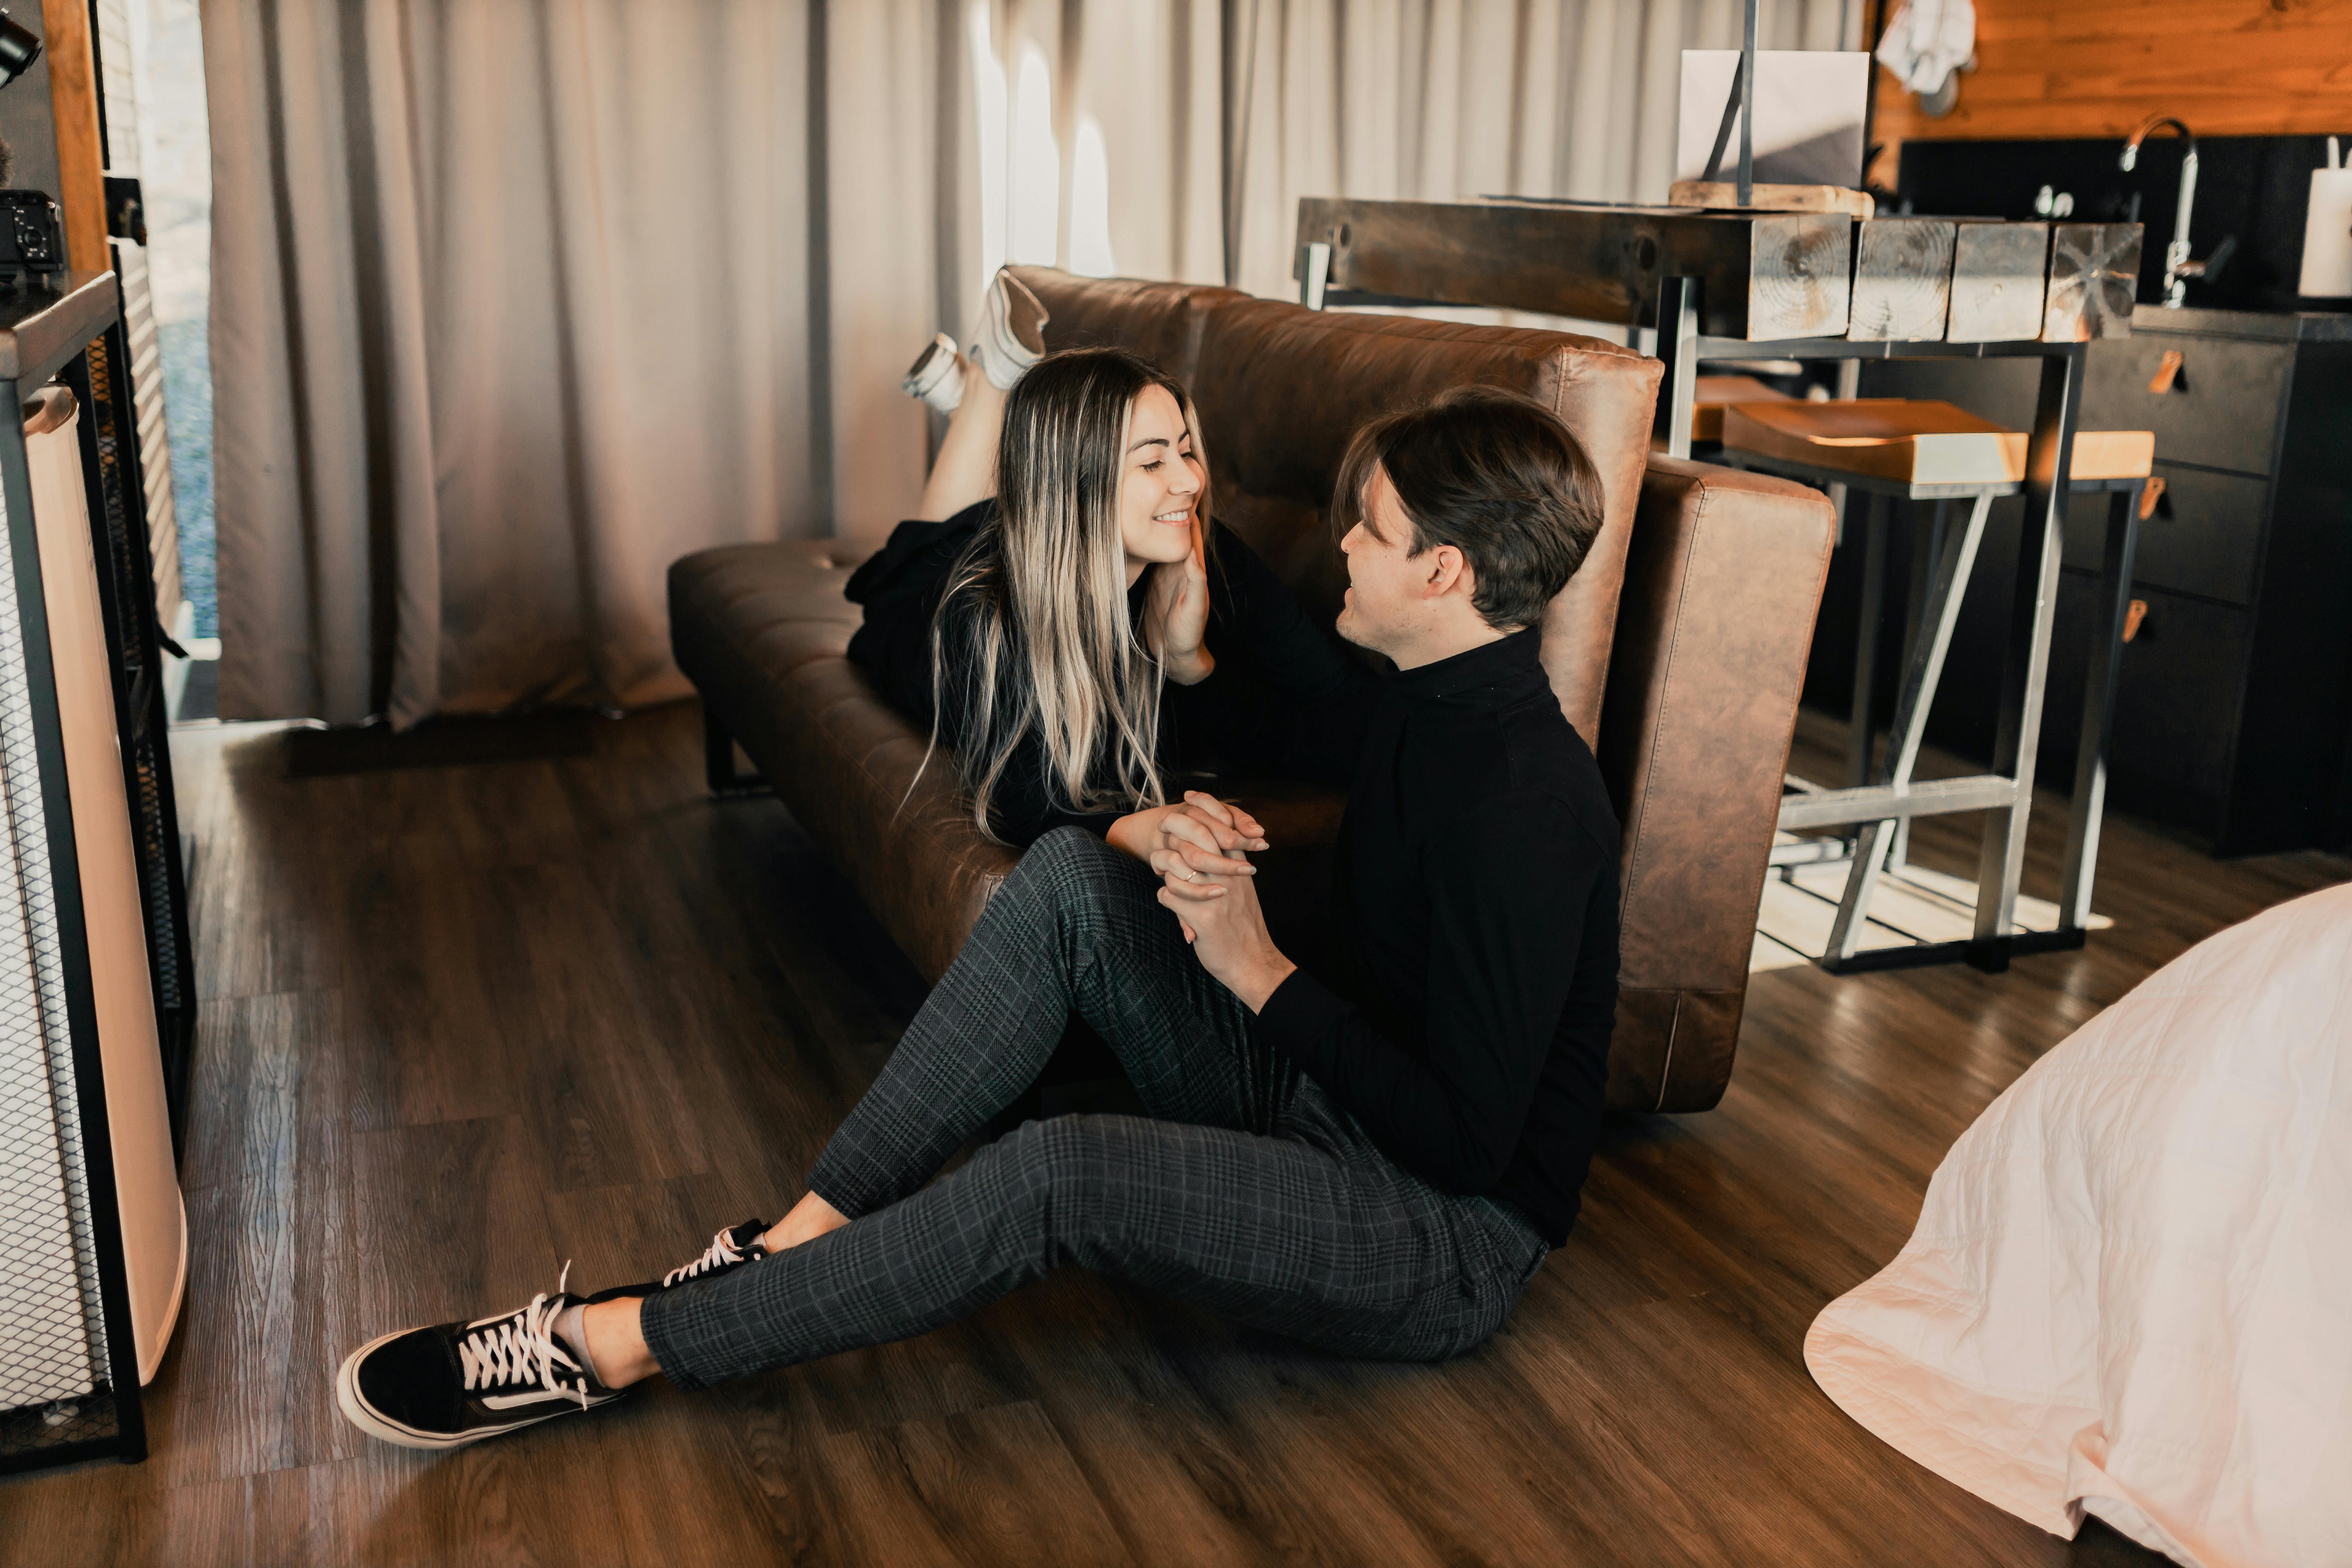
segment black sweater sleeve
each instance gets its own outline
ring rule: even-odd
[[[1220,527],[1211,573],[1211,620],[1206,641],[1216,661],[1211,676],[1191,687],[1168,682],[1164,699],[1188,733],[1202,737],[1234,767],[1263,775],[1346,784],[1352,772],[1379,689],[1379,677],[1341,650],[1334,636],[1315,626],[1290,591],[1237,536]]]
[[[1295,972],[1270,995],[1255,1022],[1262,1037],[1285,1051],[1354,1116],[1391,1158],[1445,1191],[1485,1193],[1500,1180],[1518,1142],[1573,982],[1586,914],[1598,879],[1614,876],[1608,856],[1562,801],[1547,794],[1517,789],[1463,811],[1424,846],[1431,895],[1427,1017],[1420,1040],[1389,1038],[1358,1009],[1304,972]]]
[[[934,715],[932,642],[933,620],[954,564],[966,550],[992,503],[982,502],[945,522],[907,521],[896,528],[883,551],[860,565],[845,584],[845,597],[863,607],[862,623],[846,648],[849,659],[866,668],[882,695],[927,731]]]
[[[1076,826],[1100,837],[1125,813],[1122,809],[1096,813],[1073,813],[1055,804],[1045,780],[1044,747],[1033,734],[1011,756],[992,796],[992,821],[999,836],[1007,843],[1025,847],[1056,826]]]

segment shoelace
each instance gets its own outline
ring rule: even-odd
[[[745,1261],[745,1253],[731,1243],[730,1230],[722,1228],[715,1237],[703,1255],[688,1264],[673,1269],[664,1276],[662,1283],[666,1289],[719,1268]]]
[[[574,1393],[584,1411],[588,1405],[585,1371],[554,1337],[554,1325],[562,1310],[561,1300],[568,1276],[569,1259],[561,1273],[555,1300],[542,1291],[515,1315],[466,1334],[458,1346],[466,1390],[488,1389],[503,1385],[535,1384],[554,1393]],[[556,1373],[557,1365],[582,1374],[576,1385],[569,1389]]]

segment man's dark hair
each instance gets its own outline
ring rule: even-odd
[[[1473,605],[1490,626],[1508,628],[1534,625],[1584,559],[1603,521],[1603,489],[1598,472],[1576,438],[1556,414],[1528,397],[1499,388],[1470,386],[1450,390],[1421,407],[1384,416],[1358,431],[1341,465],[1332,516],[1340,532],[1360,521],[1376,533],[1362,500],[1375,466],[1385,471],[1413,529],[1409,552],[1416,556],[1442,544],[1454,545],[1470,563],[1475,584]]]

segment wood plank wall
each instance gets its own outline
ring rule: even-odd
[[[2352,0],[1976,0],[1979,69],[1963,78],[1957,108],[1941,121],[1920,115],[1916,100],[1884,67],[1878,68],[1873,141],[1893,146],[1912,139],[1979,140],[2126,136],[2151,111],[2177,114],[2200,136],[2352,133]]]
[[[47,63],[56,125],[60,195],[69,264],[78,270],[104,270],[113,266],[106,226],[97,80],[91,40],[91,19],[87,0],[42,0],[44,50]]]

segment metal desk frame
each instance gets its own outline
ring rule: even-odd
[[[1701,361],[1764,358],[1807,360],[2031,357],[2042,361],[2035,416],[2029,436],[2025,480],[2026,513],[2001,674],[1992,773],[1974,779],[1823,793],[1814,825],[1901,818],[1931,811],[1987,810],[1973,937],[1959,947],[1964,961],[1989,973],[2006,971],[2013,953],[2081,946],[2086,905],[2070,883],[2058,931],[2019,932],[2013,919],[2025,848],[2074,436],[2079,423],[2087,346],[2084,342],[1801,340],[1758,342],[1700,335],[1700,280],[1671,276],[1659,284],[1657,354],[1666,366],[1658,413],[1669,457],[1689,457],[1696,376]],[[2103,771],[2096,764],[2075,793],[2103,796]],[[2092,682],[2113,690],[2114,660]],[[1916,950],[1895,949],[1914,963],[1940,962]],[[1855,477],[1843,474],[1836,481],[1854,488]],[[1874,961],[1858,952],[1847,967]],[[2095,850],[2095,810],[2090,847]]]
[[[2021,493],[2023,483],[1917,485],[1727,447],[1717,459],[1730,466],[1822,485],[1843,484],[1865,499],[1864,579],[1845,787],[1837,791],[1791,779],[1800,793],[1784,803],[1779,826],[1785,830],[1859,825],[1847,880],[1822,964],[1832,973],[1965,960],[1973,943],[1924,943],[1864,952],[1858,942],[1882,871],[1906,863],[1909,826],[1916,816],[1999,806],[2018,783],[1993,774],[1915,784],[1912,772],[1993,499]],[[2122,632],[2127,610],[2144,478],[2075,480],[2070,490],[2111,496],[2092,671],[2085,684],[2057,931],[2011,932],[2011,952],[2078,947],[2089,915],[2104,792],[2105,762]],[[1895,499],[1934,502],[1925,547],[1915,555],[1904,665],[1886,758],[1874,768],[1874,678],[1884,592],[1885,514]],[[1948,505],[1961,499],[1971,502],[1966,522],[1957,533],[1944,526]],[[1891,817],[1874,815],[1897,797],[1916,803],[1913,812]],[[1831,858],[1827,854],[1775,855],[1776,864]],[[2038,715],[2043,692],[2028,692],[2028,705]]]

